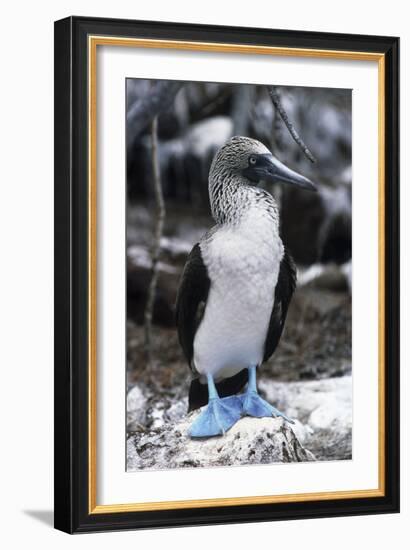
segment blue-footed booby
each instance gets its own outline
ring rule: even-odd
[[[190,437],[207,437],[224,434],[241,416],[249,415],[254,417],[279,416],[290,422],[294,422],[259,396],[256,383],[256,369],[273,354],[281,337],[289,304],[296,285],[296,268],[280,237],[278,207],[272,195],[256,185],[261,181],[282,182],[313,190],[317,189],[311,181],[286,167],[260,141],[236,135],[218,150],[212,162],[209,175],[209,193],[212,215],[216,223],[193,248],[188,257],[181,279],[176,302],[176,317],[179,339],[188,363],[195,376],[190,386],[189,405],[190,410],[208,405],[190,426]],[[244,386],[248,382],[245,394],[236,395]]]

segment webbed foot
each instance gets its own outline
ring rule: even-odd
[[[259,396],[259,394],[255,391],[248,391],[240,396],[242,404],[242,415],[246,416],[245,415],[259,418],[266,417],[281,417],[285,419],[288,423],[294,424],[295,422],[270,404]]]
[[[214,397],[210,399],[206,408],[196,419],[191,426],[189,430],[189,435],[194,438],[202,438],[222,435],[238,421],[241,417],[241,410],[242,408],[240,399],[236,396],[230,396],[225,398]]]
[[[260,418],[263,417],[281,417],[293,425],[295,422],[263,399],[258,394],[256,382],[256,366],[252,366],[248,368],[248,387],[246,392],[239,396],[242,404],[242,415]]]

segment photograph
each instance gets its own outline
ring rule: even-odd
[[[352,460],[352,379],[352,186],[352,130],[352,89],[217,82],[196,82],[127,78],[125,82],[126,104],[126,310],[127,314],[126,363],[126,472],[310,462]]]

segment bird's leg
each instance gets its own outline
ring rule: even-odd
[[[240,396],[242,403],[242,415],[246,415],[254,417],[265,417],[280,416],[290,423],[294,424],[294,421],[289,418],[266,401],[260,397],[257,390],[256,381],[256,366],[248,367],[248,386],[246,392]]]
[[[212,375],[208,374],[207,378],[209,399],[208,404],[202,413],[195,420],[189,430],[189,435],[194,438],[204,438],[223,434],[237,422],[241,416],[241,410],[240,401],[237,396],[232,396],[221,399],[218,394]]]

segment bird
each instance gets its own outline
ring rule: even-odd
[[[270,193],[257,185],[262,182],[284,183],[315,192],[317,188],[313,182],[283,165],[261,141],[243,136],[233,136],[215,154],[209,171],[208,186],[211,211],[215,224],[194,246],[187,258],[180,280],[175,306],[176,322],[179,341],[193,376],[189,392],[189,411],[206,406],[193,422],[188,431],[190,438],[204,438],[223,435],[243,416],[262,417],[280,417],[289,422],[294,422],[259,395],[256,382],[257,369],[273,355],[282,334],[289,305],[296,286],[296,267],[280,236],[278,204]],[[237,394],[247,385],[243,394]]]

